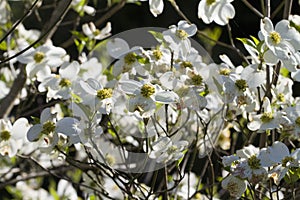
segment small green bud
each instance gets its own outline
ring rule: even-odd
[[[242,79],[238,79],[240,80],[236,80],[235,84],[238,88],[239,90],[244,91],[246,90],[247,87],[248,89],[248,85],[246,81],[247,80]]]
[[[71,85],[71,81],[67,79],[63,78],[60,82],[59,85],[62,87],[70,87]]]
[[[44,58],[45,58],[45,54],[42,52],[36,52],[34,55],[34,59],[36,63],[41,63]]]
[[[158,50],[154,50],[153,52],[153,56],[154,56],[156,60],[160,60],[161,59],[163,55],[162,51]]]
[[[184,62],[181,62],[180,66],[184,68],[193,68],[193,66],[191,62],[187,61],[182,61]]]
[[[201,85],[203,81],[203,80],[202,76],[198,75],[193,75],[193,77],[191,79],[193,84],[196,85]]]
[[[125,63],[129,65],[133,64],[137,59],[137,54],[133,52],[129,53],[124,57],[124,59]]]
[[[285,97],[283,93],[279,93],[277,97],[277,99],[281,102],[285,102]]]
[[[274,117],[272,113],[270,112],[265,112],[265,114],[264,112],[260,118],[263,123],[267,123],[271,121],[273,118],[274,120]]]
[[[96,29],[93,33],[94,36],[97,36],[101,34],[101,31],[98,29]]]
[[[207,0],[206,3],[208,6],[209,6],[216,2],[216,0]]]
[[[43,128],[41,132],[43,134],[48,135],[53,132],[54,132],[56,127],[54,122],[50,121],[48,121],[43,124]]]
[[[281,37],[279,33],[275,31],[274,31],[270,33],[270,37],[274,45],[275,44],[276,45],[280,43],[281,41]]]
[[[149,84],[144,84],[141,88],[141,95],[147,98],[148,98],[155,93],[155,89],[154,86],[153,86]]]
[[[188,37],[188,35],[186,31],[180,29],[176,31],[176,36],[180,38],[182,40],[189,38]]]
[[[228,68],[223,68],[219,70],[219,74],[221,75],[228,76],[231,72],[232,71]]]
[[[5,130],[4,130],[0,132],[0,139],[4,141],[6,141],[10,139],[11,135],[9,131]]]
[[[112,92],[113,92],[111,88],[103,88],[105,89],[98,90],[97,93],[97,97],[102,100],[107,98],[111,98],[112,96]]]
[[[261,165],[260,162],[260,160],[254,155],[252,155],[248,160],[248,164],[251,169],[259,169]]]
[[[172,144],[169,148],[168,146],[167,153],[170,154],[171,154],[177,151],[178,150],[177,146],[173,145]]]

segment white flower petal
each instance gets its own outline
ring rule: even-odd
[[[221,4],[216,8],[215,12],[217,12],[218,17],[215,17],[214,20],[217,24],[221,25],[225,25],[230,21],[228,20],[234,18],[235,14],[235,10],[233,6],[230,4],[225,2]]]
[[[279,163],[281,162],[284,157],[285,159],[285,157],[290,155],[289,150],[285,144],[281,142],[277,141],[270,147],[269,146],[270,158],[271,160],[275,162]]]
[[[33,142],[39,139],[39,137],[43,128],[41,124],[37,124],[33,126],[28,130],[27,135],[27,137],[28,141]]]
[[[192,36],[196,34],[197,30],[197,26],[194,24],[190,24],[186,21],[184,20],[182,20],[178,22],[178,28],[179,30],[183,30],[189,35],[187,36]]]
[[[164,6],[163,0],[149,0],[149,4],[150,10],[154,17],[157,17],[157,15],[161,14],[163,10]]]
[[[78,62],[76,61],[71,62],[73,63],[63,65],[59,70],[59,74],[63,77],[61,78],[65,78],[69,80],[74,80],[76,77],[80,69],[80,66]]]
[[[77,119],[69,117],[65,117],[57,122],[56,127],[56,132],[58,133],[62,133],[68,136],[73,137],[71,136],[76,136],[81,132],[79,128],[77,127],[79,123],[79,121]]]
[[[240,179],[235,177],[235,176],[230,175],[224,179],[221,184],[223,188],[228,190],[231,196],[238,198],[242,196],[242,195],[246,190],[246,186],[247,188],[246,182]]]
[[[120,59],[119,58],[130,50],[128,43],[124,40],[120,38],[115,38],[110,40],[109,40],[106,45],[107,50],[110,56],[111,56],[116,59]]]
[[[153,143],[152,147],[154,151],[161,151],[165,149],[167,147],[171,145],[171,141],[170,138],[166,137],[159,137],[157,141]]]
[[[166,104],[173,103],[178,101],[179,97],[175,92],[171,91],[162,91],[155,94],[155,101],[158,102]]]
[[[19,118],[19,119],[15,121],[12,127],[12,128],[11,132],[13,136],[15,139],[19,139],[24,138],[26,134],[30,127],[29,126],[28,120],[25,118]]]
[[[265,37],[268,37],[269,33],[273,31],[274,31],[274,27],[272,22],[269,18],[265,18],[261,20],[260,29],[262,33]]]
[[[40,118],[40,123],[42,124],[52,119],[53,115],[51,112],[51,109],[49,108],[45,108],[42,112]]]
[[[137,81],[131,80],[127,80],[129,81],[120,81],[119,84],[121,90],[128,94],[135,94],[139,93],[141,86],[142,88],[142,83],[141,83]]]

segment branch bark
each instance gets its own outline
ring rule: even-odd
[[[8,116],[13,107],[15,101],[20,93],[26,82],[27,77],[25,69],[25,65],[21,64],[19,64],[19,67],[20,71],[13,84],[10,91],[5,98],[2,99],[0,103],[0,118],[4,118]]]

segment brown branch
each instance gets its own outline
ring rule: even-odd
[[[50,18],[50,21],[43,27],[42,32],[42,33],[46,33],[48,30],[48,33],[46,37],[42,40],[46,41],[50,39],[51,39],[54,34],[70,8],[70,6],[72,2],[72,0],[61,0],[57,5],[54,10]],[[51,29],[51,27],[54,23],[54,25]],[[59,19],[58,21],[56,20]]]
[[[0,118],[3,118],[8,116],[13,107],[14,103],[21,91],[25,84],[27,77],[25,69],[25,65],[21,64],[19,64],[19,67],[20,71],[13,84],[10,90],[10,91],[6,96],[6,97],[1,100],[0,105]]]

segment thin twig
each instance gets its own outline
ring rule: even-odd
[[[26,18],[27,17],[31,14],[34,8],[38,2],[40,0],[36,0],[24,15],[15,23],[12,27],[3,37],[2,39],[1,37],[0,44],[14,31],[19,24],[23,22]]]
[[[109,19],[110,18],[116,13],[123,8],[126,3],[126,0],[121,0],[119,3],[114,6],[106,13],[99,19],[96,22],[95,20],[95,25],[98,26],[99,26]],[[71,37],[69,39],[60,45],[61,47],[66,48],[67,48],[73,44],[73,39],[75,38]]]
[[[55,8],[50,18],[49,24],[48,22],[47,25],[43,27],[42,32],[42,33],[47,32],[48,32],[47,36],[42,40],[45,41],[46,41],[52,38],[52,37],[68,11],[72,2],[72,0],[67,0],[69,1],[62,0],[64,1],[60,1]],[[54,25],[50,30],[49,28],[54,24]],[[59,19],[58,21],[56,20]]]
[[[234,51],[244,60],[248,63],[248,61],[240,50],[234,47],[223,42],[218,41],[213,39],[206,35],[206,33],[199,30],[197,30],[197,34],[200,36],[204,37],[204,38],[209,40],[213,42],[217,45],[222,46],[226,48],[230,49]],[[189,23],[191,24],[192,23],[180,9],[176,3],[176,1],[174,0],[170,0],[171,4],[175,10],[179,15],[180,16]]]
[[[269,19],[270,17],[271,9],[271,5],[270,0],[266,0],[266,15]]]
[[[286,0],[284,1],[285,3],[283,15],[283,19],[288,19],[289,16],[291,12],[293,1],[294,0]]]
[[[265,16],[254,7],[246,0],[242,0],[243,3],[252,11],[259,17],[262,18]]]
[[[61,21],[61,18],[65,15],[68,10],[68,7],[66,7],[58,18],[50,27],[50,28],[43,33],[41,35],[38,39],[28,46],[22,50],[15,54],[1,61],[0,62],[0,68],[5,66],[6,65],[2,65],[12,59],[17,57],[27,51],[31,48],[33,47],[41,41],[42,41],[42,39],[48,35],[49,31],[55,27],[57,23]],[[71,3],[73,1],[71,0],[67,0]]]
[[[272,19],[280,12],[283,7],[285,3],[285,1],[282,1],[276,8],[272,13],[271,15],[271,19]]]

